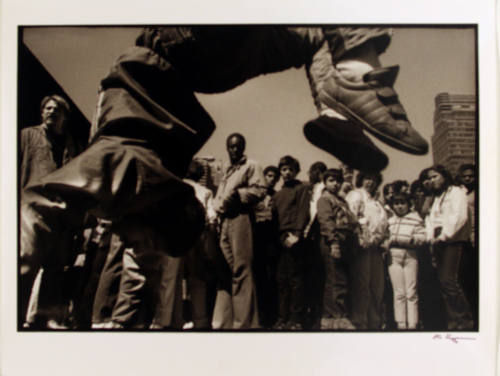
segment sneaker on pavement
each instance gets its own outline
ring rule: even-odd
[[[361,125],[375,136],[384,142],[402,151],[413,154],[422,155],[428,153],[428,142],[412,127],[393,87],[399,70],[399,66],[390,66],[392,67],[377,68],[365,74],[361,82],[351,82],[342,77],[340,73],[335,70],[331,77],[325,82],[319,92],[319,99],[325,104],[352,121]]]

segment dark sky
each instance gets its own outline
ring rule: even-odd
[[[339,164],[335,158],[311,145],[303,136],[302,129],[304,123],[317,116],[303,68],[255,78],[226,93],[213,95],[198,95],[200,100],[217,124],[217,130],[199,154],[226,159],[225,140],[228,134],[237,131],[243,133],[247,139],[247,154],[265,165],[276,164],[281,156],[288,154],[295,156],[301,163],[303,172],[298,177],[306,179],[305,171],[315,161],[322,160],[330,167],[335,167]],[[401,69],[395,87],[413,125],[429,142],[433,132],[434,97],[439,93],[475,94],[475,37],[473,28],[406,28],[396,28],[389,48],[380,58],[383,66],[399,64]],[[40,27],[26,29],[24,36],[27,45],[68,93],[86,116],[91,119],[94,112],[99,81],[106,73],[114,60],[128,47],[132,45],[138,30],[134,28],[116,28]],[[374,139],[375,143],[389,155],[390,163],[383,173],[385,182],[397,179],[414,180],[421,169],[432,164],[432,149],[427,156],[414,156],[395,150]]]

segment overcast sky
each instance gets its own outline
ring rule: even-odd
[[[232,90],[222,94],[197,96],[215,121],[217,129],[198,155],[227,159],[225,140],[228,134],[236,131],[244,134],[247,139],[247,154],[264,166],[277,163],[281,155],[290,154],[299,159],[303,171],[298,177],[306,179],[305,172],[314,161],[322,160],[330,167],[336,167],[339,163],[335,158],[311,145],[303,135],[302,129],[305,122],[317,116],[303,67],[255,78]],[[380,58],[383,66],[399,64],[401,68],[395,87],[413,125],[430,143],[433,132],[434,97],[441,92],[456,94],[475,94],[475,37],[473,28],[406,28],[396,28],[392,41],[388,49]],[[139,30],[134,28],[117,28],[40,27],[25,29],[24,40],[27,45],[89,119],[93,116],[99,82],[116,58],[128,47],[132,45]],[[420,170],[432,164],[432,149],[427,156],[415,156],[398,151],[372,138],[376,144],[390,157],[389,165],[383,172],[384,180],[405,179],[410,181],[416,178]]]

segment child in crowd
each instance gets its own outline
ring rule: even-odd
[[[322,289],[324,277],[322,271],[323,262],[320,249],[320,231],[317,219],[317,202],[321,196],[324,186],[322,175],[327,169],[326,163],[320,161],[316,161],[310,167],[308,172],[309,180],[310,197],[309,216],[309,221],[304,232],[305,246],[307,250],[305,253],[305,286],[304,290],[305,296],[305,323],[306,329],[319,329],[321,316],[322,304]]]
[[[200,238],[184,257],[182,263],[182,273],[184,274],[190,302],[190,312],[192,321],[188,321],[183,328],[188,329],[192,327],[196,329],[209,329],[212,314],[211,309],[213,303],[211,298],[215,298],[215,278],[213,274],[213,265],[210,258],[212,251],[215,247],[216,237],[215,228],[217,215],[213,206],[213,197],[212,192],[207,187],[202,185],[200,181],[204,173],[204,169],[200,162],[193,160],[190,165],[184,181],[193,187],[196,197],[203,207],[205,212],[205,225]]]
[[[361,228],[359,236],[359,245],[354,253],[351,271],[351,287],[352,297],[351,318],[355,326],[359,329],[381,330],[385,324],[383,301],[385,287],[384,282],[384,263],[382,255],[381,245],[388,235],[388,226],[386,213],[382,205],[377,199],[377,191],[382,181],[382,175],[378,173],[360,171],[356,177],[356,188],[348,193],[345,199],[348,204],[349,208],[356,217]]]
[[[383,186],[383,202],[384,208],[386,212],[387,218],[391,218],[394,214],[392,209],[390,205],[394,192],[394,188],[393,183],[388,183]]]
[[[424,224],[418,213],[410,210],[410,198],[408,194],[404,192],[395,192],[390,203],[394,215],[388,220],[390,236],[386,244],[389,250],[389,263],[388,270],[394,293],[394,314],[398,329],[403,330],[409,329],[416,330],[419,321],[418,310],[417,275],[418,267],[417,251],[426,240],[426,234]]]
[[[254,211],[255,216],[254,231],[254,252],[253,267],[255,279],[259,320],[260,325],[265,328],[271,328],[275,323],[277,319],[277,293],[276,276],[277,242],[276,235],[277,227],[272,215],[273,197],[276,192],[274,188],[280,177],[278,168],[275,166],[268,166],[263,170],[266,188],[266,194],[263,199],[256,204]]]
[[[350,210],[344,199],[338,195],[343,182],[342,171],[337,169],[328,169],[323,176],[325,188],[317,204],[317,216],[321,231],[321,239],[320,246],[324,262],[325,278],[323,305],[323,311],[321,321],[321,329],[355,330],[355,327],[348,318],[348,282],[350,253],[357,238],[354,231],[357,227],[357,219]]]
[[[302,330],[304,303],[304,256],[303,235],[309,219],[309,187],[295,178],[300,170],[299,162],[291,156],[285,156],[280,159],[278,168],[283,181],[282,189],[275,194],[273,210],[277,219],[279,232],[280,252],[277,269],[278,299],[278,320],[274,327],[277,330]]]

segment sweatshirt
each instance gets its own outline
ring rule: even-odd
[[[297,237],[302,238],[304,230],[308,223],[309,217],[309,211],[310,195],[309,188],[306,184],[294,179],[284,184],[280,191],[279,191],[274,195],[273,212],[277,219],[280,232],[291,232]]]

